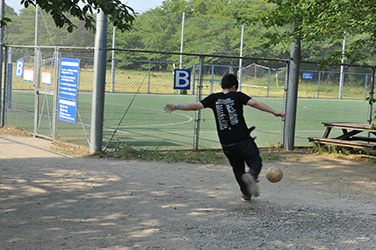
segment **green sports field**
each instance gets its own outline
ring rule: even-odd
[[[196,138],[199,149],[220,148],[215,128],[214,117],[211,110],[202,110],[199,125],[195,128],[195,111],[176,111],[170,114],[164,112],[163,107],[168,103],[185,103],[196,102],[196,96],[188,95],[141,94],[107,93],[105,99],[105,107],[103,135],[104,148],[112,137],[110,148],[115,144],[122,143],[149,149],[192,149]],[[354,122],[367,123],[368,103],[360,100],[308,99],[302,99],[298,100],[295,137],[295,146],[308,146],[312,144],[308,142],[307,137],[323,135],[324,129],[322,122]],[[57,124],[57,135],[60,140],[82,145],[88,145],[90,137],[91,109],[92,95],[88,92],[80,92],[78,96],[77,123],[73,124],[59,120]],[[282,141],[282,119],[255,109],[248,107],[244,111],[249,126],[257,126],[252,135],[257,137],[256,141],[260,147],[278,146]],[[34,108],[35,96],[33,91],[14,90],[12,94],[12,107],[6,110],[5,120],[7,124],[32,132],[34,131]],[[52,132],[51,124],[52,114],[52,97],[40,95],[40,105],[39,134],[50,136]],[[276,110],[283,110],[283,98],[267,98],[255,97]],[[195,138],[195,130],[199,131]]]

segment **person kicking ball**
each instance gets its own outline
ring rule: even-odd
[[[246,201],[250,201],[252,196],[256,197],[260,195],[257,186],[257,179],[262,167],[262,160],[260,156],[259,150],[254,140],[250,135],[250,129],[248,129],[243,113],[243,106],[249,106],[274,115],[275,116],[285,118],[286,113],[282,112],[276,111],[264,104],[237,90],[239,85],[237,78],[234,74],[225,74],[221,81],[222,92],[215,93],[211,94],[202,100],[196,103],[182,104],[167,104],[164,108],[166,112],[170,113],[175,110],[183,110],[187,111],[198,110],[205,108],[212,108],[215,117],[218,136],[224,153],[233,169],[234,175],[242,193],[242,200]],[[245,163],[249,167],[248,171],[245,171]]]

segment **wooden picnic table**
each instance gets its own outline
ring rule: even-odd
[[[371,124],[367,124],[347,122],[322,122],[326,128],[324,134],[322,138],[316,137],[308,137],[310,142],[316,142],[322,144],[330,144],[349,147],[358,148],[376,149],[376,130]],[[333,138],[328,138],[333,128],[341,129],[342,134],[338,136]],[[360,136],[359,134],[363,132],[367,135]]]

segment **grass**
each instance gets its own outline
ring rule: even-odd
[[[356,148],[346,147],[334,145],[326,144],[314,143],[313,147],[311,148],[309,152],[313,154],[327,155],[339,158],[350,159],[364,159],[368,160],[372,162],[376,162],[376,155],[374,151],[364,150]]]
[[[51,149],[62,152],[63,153],[68,155],[77,156],[86,156],[90,155],[89,149],[85,147],[83,147],[79,145],[75,145],[67,143],[60,141],[53,141],[52,144]],[[33,137],[33,134],[27,131],[20,129],[15,128],[17,127],[11,126],[2,126],[4,127],[0,127],[0,135],[9,135],[18,136],[29,137]]]
[[[29,132],[22,129],[17,129],[16,127],[12,126],[2,126],[4,127],[0,127],[0,134],[4,134],[11,135],[19,136],[32,137],[33,135]]]
[[[60,141],[56,141],[52,143],[51,149],[70,155],[78,157],[91,156],[95,156],[101,158],[128,160],[164,161],[169,163],[172,162],[184,162],[196,164],[210,164],[214,165],[223,164],[228,164],[227,159],[221,150],[200,150],[196,151],[190,150],[168,151],[153,151],[127,145],[125,142],[116,143],[115,149],[111,151],[102,152],[92,155],[89,153],[89,149],[78,145],[74,145]],[[365,160],[373,162],[376,162],[376,158],[371,152],[362,150],[332,145],[323,145],[317,143],[316,142],[312,148],[305,148],[304,150],[311,154],[317,154],[346,159]],[[260,155],[263,161],[278,161],[287,158],[279,153],[284,151],[279,146],[271,146],[268,148],[264,148],[260,149]],[[0,127],[0,134],[6,134],[18,136],[23,136],[30,137],[34,135],[21,129],[17,129],[12,126]],[[302,148],[294,150],[298,152],[302,150]]]
[[[113,151],[100,152],[96,154],[97,157],[102,158],[129,160],[165,161],[166,162],[184,162],[198,164],[212,164],[214,165],[227,163],[227,159],[221,150],[200,150],[196,151],[190,150],[168,151],[152,151],[143,149],[128,145],[124,142],[117,142]],[[78,157],[90,156],[89,149],[78,145],[74,145],[60,141],[56,141],[52,143],[51,149],[62,152],[62,153]],[[12,126],[0,127],[0,135],[5,134],[19,136],[31,137],[34,136],[30,133],[21,129],[18,129]],[[266,161],[279,160],[283,158],[272,151],[278,151],[278,148],[273,149],[271,148],[260,154],[263,160]]]
[[[191,150],[169,151],[151,151],[127,145],[125,142],[119,142],[115,144],[114,149],[110,151],[106,151],[98,153],[98,157],[105,158],[114,158],[128,160],[159,160],[167,162],[186,162],[190,163],[211,164],[217,165],[218,164],[222,164],[227,161],[227,159],[221,150],[199,150],[195,151]],[[261,158],[265,161],[280,160],[282,157],[277,154],[273,154],[273,150],[279,151],[277,149],[269,149],[268,151],[260,154]]]

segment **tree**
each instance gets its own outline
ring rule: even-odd
[[[4,12],[8,14],[9,16],[13,17],[17,16],[17,15],[14,10],[14,9],[9,6],[5,4],[4,5]],[[3,17],[0,21],[0,27],[7,25],[8,23],[12,21],[11,18],[7,17]]]
[[[122,48],[160,51],[171,52],[179,52],[181,43],[182,12],[185,12],[184,52],[196,54],[213,54],[220,55],[239,56],[241,37],[241,27],[236,25],[236,21],[233,17],[233,13],[237,12],[251,13],[255,15],[261,11],[263,6],[258,0],[238,0],[230,2],[226,0],[208,1],[210,0],[165,0],[161,6],[144,13],[137,18],[131,31],[117,35],[116,45]],[[284,56],[282,46],[274,46],[273,48],[265,49],[260,46],[262,41],[261,36],[266,30],[259,22],[256,26],[250,25],[245,28],[243,55],[250,57],[265,57],[263,58]],[[179,56],[157,55],[146,55],[150,59],[171,60],[169,61],[179,60]],[[228,63],[222,58],[213,58],[207,57],[205,63],[224,64]],[[193,63],[194,57],[184,57],[185,63]],[[145,60],[145,58],[135,58],[133,59]]]
[[[343,37],[347,34],[358,37],[356,39],[347,45],[345,56],[348,61],[353,62],[369,57],[376,54],[376,6],[374,1],[366,0],[349,1],[347,0],[332,0],[328,1],[314,1],[309,7],[312,16],[316,16],[311,21],[304,24],[302,32],[302,35],[309,36],[314,36],[318,34],[329,39],[332,44],[339,40],[342,41]],[[332,54],[328,61],[329,63],[336,64],[340,64],[341,52],[337,51],[336,53]]]
[[[65,29],[56,28],[52,17],[44,12],[39,11],[39,24],[38,45],[43,46],[72,46],[81,47],[94,46],[95,35],[91,30],[85,29],[83,22],[75,18],[68,16],[73,23],[77,26],[71,34]],[[5,15],[11,16],[12,22],[4,27],[4,43],[12,45],[31,45],[35,44],[35,26],[36,10],[34,6],[30,6],[26,9],[21,9],[19,14],[14,13],[14,10],[5,4]]]
[[[95,30],[95,19],[93,15],[95,12],[102,11],[105,15],[109,16],[109,20],[121,31],[129,30],[135,18],[135,13],[132,8],[124,4],[119,0],[101,1],[103,0],[53,0],[55,1],[47,0],[21,0],[21,5],[22,3],[26,9],[31,5],[38,6],[52,16],[57,27],[61,28],[67,25],[67,31],[72,32],[77,26],[70,20],[69,16],[77,17],[77,18],[85,23],[85,28]],[[2,27],[12,20],[10,18],[4,17],[0,24]]]
[[[264,36],[268,41],[265,45],[270,46],[283,42],[290,42],[294,39],[298,38],[302,41],[306,42],[316,41],[325,41],[330,45],[334,46],[342,41],[345,35],[354,37],[347,46],[345,55],[348,61],[353,62],[369,57],[376,54],[376,6],[373,1],[367,0],[359,0],[355,1],[343,0],[329,0],[323,1],[315,0],[311,1],[299,0],[266,0],[267,3],[275,5],[273,8],[262,13],[256,18],[250,18],[245,15],[237,17],[239,22],[251,23],[257,20],[261,20],[264,26],[271,29]],[[325,64],[339,65],[341,61],[342,53],[338,45],[338,50],[332,53],[322,62]],[[272,30],[276,27],[290,27],[282,32],[278,29]],[[293,35],[292,27],[294,23],[298,25],[297,29]]]

